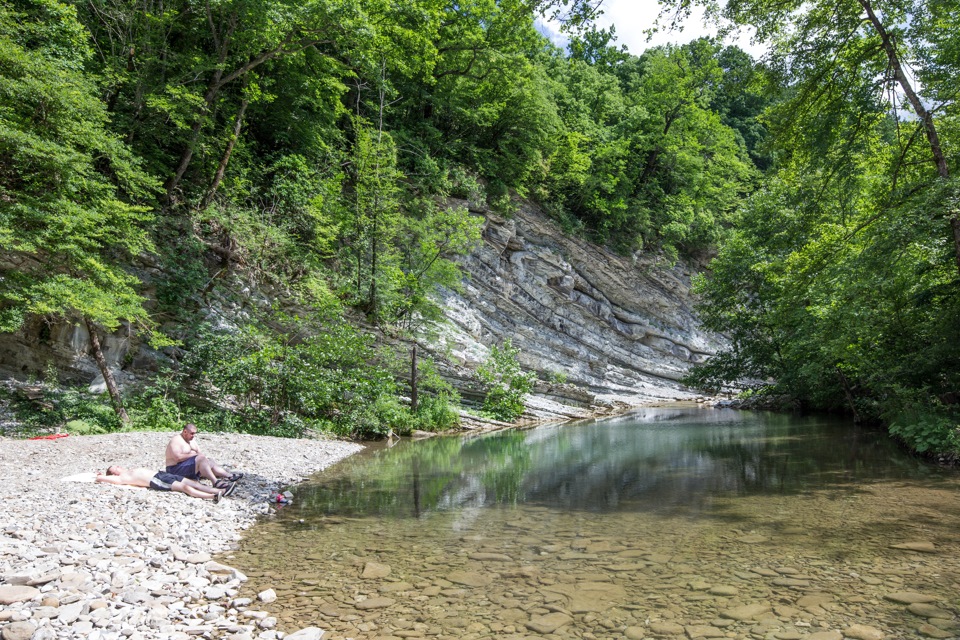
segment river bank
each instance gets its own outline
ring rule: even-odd
[[[123,433],[93,436],[70,436],[54,440],[22,440],[0,437],[0,472],[4,490],[0,500],[0,632],[5,640],[81,637],[91,640],[170,640],[197,637],[276,638],[268,620],[251,610],[241,612],[234,599],[245,576],[211,561],[212,555],[230,548],[258,518],[276,507],[268,501],[277,491],[363,449],[362,445],[330,439],[295,440],[242,434],[198,434],[200,449],[228,468],[245,472],[234,495],[215,503],[180,494],[62,479],[100,471],[111,465],[160,469],[169,433]]]

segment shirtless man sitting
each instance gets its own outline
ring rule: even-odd
[[[243,473],[231,473],[200,452],[195,439],[197,428],[193,423],[188,423],[181,432],[173,437],[169,442],[166,448],[165,455],[166,472],[193,480],[198,480],[202,477],[208,479],[212,485],[222,488],[228,483],[237,481],[242,477]]]
[[[229,496],[236,485],[232,484],[225,488],[219,488],[209,487],[196,481],[181,477],[165,472],[155,472],[145,468],[128,469],[118,466],[112,466],[107,469],[105,474],[97,474],[95,481],[117,485],[126,485],[147,488],[160,491],[178,491],[193,497],[204,499],[211,499],[218,503],[222,496]]]

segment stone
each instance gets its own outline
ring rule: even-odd
[[[740,592],[736,587],[725,585],[720,585],[712,587],[707,592],[712,595],[725,596],[735,596]]]
[[[777,578],[771,582],[777,586],[784,586],[792,588],[804,588],[810,586],[810,580],[791,578]]]
[[[29,586],[40,586],[56,580],[60,578],[62,574],[58,571],[55,571],[31,578],[26,584]]]
[[[843,636],[846,638],[851,638],[855,640],[884,640],[885,634],[877,628],[859,624],[856,624],[849,627],[843,631]]]
[[[396,602],[394,599],[383,597],[373,597],[354,604],[356,608],[362,610],[367,610],[384,608],[392,606]]]
[[[25,621],[13,622],[4,626],[0,632],[0,637],[3,640],[31,640],[36,630],[36,626],[33,623]]]
[[[257,594],[259,595],[257,597],[260,602],[267,604],[277,601],[277,596],[276,592],[272,589],[267,589]]]
[[[660,622],[652,622],[649,627],[650,632],[655,635],[662,636],[680,635],[684,633],[685,629],[682,625],[668,621],[662,621]]]
[[[204,569],[212,575],[236,579],[246,580],[246,576],[245,576],[235,568],[213,561],[209,561],[204,564]],[[240,576],[244,576],[241,579]]]
[[[726,633],[722,630],[716,627],[708,625],[690,625],[685,627],[685,631],[687,635],[691,640],[695,640],[697,638],[718,638],[725,637]]]
[[[19,602],[23,602],[31,600],[39,596],[40,592],[37,588],[25,585],[0,585],[0,605],[9,605]]]
[[[939,618],[948,619],[952,618],[952,613],[938,607],[925,603],[912,603],[906,608],[915,615],[926,618]]]
[[[33,610],[33,615],[31,616],[35,619],[48,619],[57,617],[59,614],[59,607],[41,606]]]
[[[367,562],[364,566],[361,574],[361,578],[366,579],[381,579],[387,577],[391,572],[391,567],[388,565],[375,562]]]
[[[954,638],[955,636],[953,633],[943,630],[929,624],[921,624],[917,630],[920,635],[931,638],[940,639]]]
[[[769,538],[765,536],[757,534],[749,534],[736,539],[739,542],[750,544],[757,544],[765,542],[769,540]]]
[[[829,631],[815,632],[805,637],[805,640],[843,640],[843,634],[839,631],[831,630]]]
[[[646,629],[642,627],[631,626],[624,629],[624,637],[628,640],[644,640],[647,636]],[[682,627],[681,632],[682,634]]]
[[[474,587],[482,587],[489,586],[492,582],[492,578],[489,576],[470,571],[454,571],[445,578],[451,583]]]
[[[560,628],[573,622],[573,618],[565,613],[556,612],[545,615],[533,617],[526,625],[527,628],[537,633],[544,634],[550,634]]]
[[[899,544],[891,545],[891,548],[926,553],[937,553],[934,543],[923,541],[918,541],[916,542],[908,542]]]
[[[804,609],[821,606],[824,604],[830,603],[834,601],[834,597],[826,594],[809,594],[798,599],[796,605],[801,608]]]
[[[903,604],[926,603],[930,603],[938,600],[935,597],[913,592],[895,592],[897,593],[886,594],[884,598],[891,601]]]
[[[60,587],[67,589],[80,589],[91,577],[83,573],[71,572],[62,574],[60,581]]]
[[[765,613],[772,611],[772,607],[767,604],[756,603],[725,610],[720,612],[719,617],[742,621],[752,620]]]
[[[208,563],[211,559],[210,554],[206,553],[196,553],[178,557],[177,559],[182,561],[188,564],[203,564]]]
[[[317,627],[308,627],[286,635],[284,640],[321,640],[321,639],[325,632]]]
[[[624,588],[619,585],[603,582],[581,582],[574,584],[563,584],[551,585],[542,587],[542,591],[546,594],[558,594],[565,597],[566,609],[575,614],[604,611],[626,599],[627,594]]]
[[[59,623],[66,625],[71,624],[79,618],[83,610],[83,602],[78,602],[60,607],[57,618]]]
[[[479,552],[477,553],[473,553],[468,556],[471,560],[484,561],[501,561],[506,562],[513,561],[511,557],[504,554],[494,553],[483,553]]]
[[[275,629],[277,625],[277,617],[269,616],[264,618],[258,622],[258,627],[265,630]]]

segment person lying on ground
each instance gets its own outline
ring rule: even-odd
[[[104,474],[97,474],[95,481],[117,485],[124,485],[149,488],[160,491],[178,491],[193,497],[204,499],[211,499],[218,503],[222,496],[230,496],[236,485],[232,483],[224,488],[217,488],[208,486],[196,481],[165,472],[155,472],[145,468],[128,469],[115,465],[109,467]]]
[[[165,456],[166,472],[193,480],[204,478],[210,481],[213,486],[222,487],[229,483],[238,481],[244,474],[228,471],[219,465],[212,459],[201,453],[195,439],[197,428],[195,424],[189,422],[178,435],[173,436],[166,447]]]

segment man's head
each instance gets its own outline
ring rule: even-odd
[[[107,476],[114,475],[120,475],[123,473],[124,469],[121,467],[115,465],[107,468],[106,473]]]
[[[197,432],[197,428],[195,424],[191,423],[187,423],[182,431],[181,435],[186,442],[190,442],[195,436]]]

